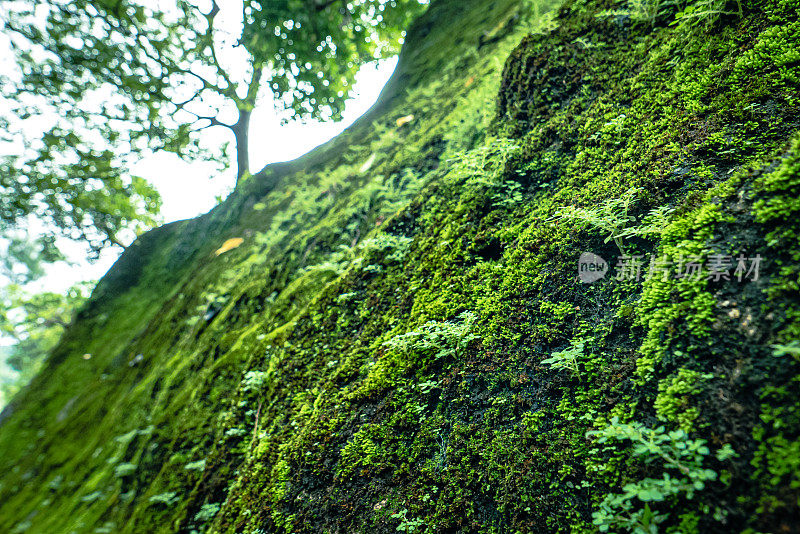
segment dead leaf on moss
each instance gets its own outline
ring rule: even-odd
[[[236,248],[240,246],[243,242],[243,238],[237,238],[232,238],[225,241],[220,248],[215,251],[215,256],[218,256],[228,251]]]
[[[415,115],[411,114],[406,116],[398,118],[396,121],[396,125],[398,128],[404,126],[404,125],[409,123],[414,120],[414,116]]]

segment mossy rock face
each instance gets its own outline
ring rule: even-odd
[[[294,162],[269,166],[208,215],[153,231],[124,254],[69,330],[39,377],[5,410],[0,430],[0,532],[643,532],[791,532],[799,522],[800,394],[800,201],[800,26],[796,2],[776,0],[723,4],[723,13],[701,17],[666,7],[654,14],[609,1],[574,0],[537,19],[530,3],[435,1],[410,31],[397,71],[374,108],[340,137]],[[606,259],[611,270],[595,283],[581,283],[578,260],[584,251]],[[214,255],[229,238],[242,238],[240,246]],[[640,280],[627,275],[639,255],[643,264]],[[707,268],[728,258],[727,275]],[[701,276],[684,276],[692,264],[705,266]]]

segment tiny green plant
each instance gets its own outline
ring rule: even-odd
[[[653,26],[659,14],[663,3],[662,0],[629,0],[629,6],[632,18],[639,21],[645,22]]]
[[[165,492],[151,496],[148,500],[149,503],[159,505],[170,506],[174,504],[180,500],[176,492]]]
[[[471,341],[479,337],[471,332],[477,317],[473,312],[464,312],[458,316],[458,322],[444,322],[430,321],[413,331],[396,336],[385,342],[384,346],[401,352],[412,353],[430,354],[435,359],[439,359],[459,355]]]
[[[262,371],[247,371],[245,374],[241,384],[243,392],[253,392],[251,393],[259,392],[263,387],[266,382],[267,377],[267,373]]]
[[[741,18],[743,14],[742,0],[628,0],[626,9],[609,10],[601,12],[598,16],[628,16],[635,22],[655,26],[659,19],[666,20],[674,16],[673,25],[682,23],[691,28],[697,27],[708,28],[714,24],[721,16],[736,16]]]
[[[482,146],[468,151],[455,153],[447,160],[458,174],[476,177],[494,177],[498,170],[502,169],[507,159],[521,147],[508,138],[494,138],[489,140]]]
[[[408,533],[417,532],[424,523],[424,521],[420,519],[407,518],[408,510],[406,509],[401,510],[401,511],[391,515],[392,518],[401,520],[399,525],[397,526],[396,531]]]
[[[572,375],[580,380],[580,360],[584,354],[584,348],[587,340],[579,340],[572,342],[570,347],[561,351],[552,353],[551,357],[541,361],[542,364],[549,365],[555,370],[568,370]]]
[[[549,33],[557,27],[556,16],[555,10],[547,10],[547,2],[540,0],[524,0],[523,5],[521,21],[528,33],[543,35]]]
[[[654,26],[659,16],[663,11],[665,7],[670,7],[674,2],[662,0],[629,0],[627,3],[627,9],[608,10],[601,12],[598,16],[602,17],[611,16],[624,16],[629,17],[632,21],[649,25]]]
[[[674,211],[674,209],[662,206],[652,210],[644,217],[639,225],[626,228],[619,236],[623,238],[638,237],[656,237],[660,235],[669,223],[670,216]]]
[[[699,408],[691,402],[692,397],[702,390],[703,382],[713,378],[713,373],[702,373],[692,370],[680,368],[676,376],[660,381],[658,388],[658,394],[654,403],[656,414],[659,420],[666,422],[675,421],[682,430],[688,432],[692,429],[694,422],[699,416]]]
[[[773,356],[778,357],[782,357],[788,355],[795,359],[796,361],[800,362],[800,341],[794,340],[787,344],[774,344],[770,346],[773,348]]]
[[[137,469],[137,465],[130,463],[120,463],[115,467],[114,472],[116,477],[121,478],[126,477],[134,473]]]
[[[412,239],[407,237],[382,232],[373,237],[365,240],[359,244],[358,249],[365,255],[372,253],[383,253],[388,252],[385,259],[390,262],[402,262],[409,250]]]
[[[521,184],[517,182],[509,180],[501,183],[495,187],[496,191],[491,197],[496,205],[508,208],[512,208],[522,202],[523,198],[523,189]]]
[[[641,224],[637,226],[632,225],[637,219],[629,213],[631,209],[635,204],[640,190],[636,188],[631,188],[619,197],[610,199],[594,209],[571,206],[566,206],[559,209],[556,214],[548,220],[553,221],[573,221],[582,226],[588,226],[606,234],[605,243],[613,240],[621,254],[625,254],[623,239],[634,237],[647,237],[660,235],[669,222],[669,217],[673,210],[666,207],[661,207],[651,210],[643,219]]]
[[[741,0],[736,0],[732,2],[728,0],[695,0],[687,5],[675,15],[675,23],[684,22],[693,27],[703,27],[707,28],[711,26],[722,16],[734,16],[741,18],[743,14],[743,8]],[[735,4],[736,8],[732,10],[727,8],[731,4]]]
[[[717,473],[703,466],[703,462],[711,453],[704,440],[691,438],[682,430],[666,431],[665,427],[649,428],[637,422],[621,423],[617,417],[613,417],[604,429],[587,432],[587,437],[595,439],[597,444],[628,441],[632,443],[631,453],[635,457],[642,458],[645,464],[660,464],[663,470],[659,479],[649,477],[625,484],[622,488],[622,493],[607,495],[593,514],[593,522],[601,532],[633,532],[639,534],[653,534],[658,532],[658,525],[669,517],[669,513],[659,513],[650,507],[656,503],[678,499],[692,499],[697,491],[703,490],[707,483],[717,479]],[[736,454],[727,443],[716,452],[716,458],[722,462]]]
[[[344,273],[356,258],[355,249],[343,244],[337,247],[329,256],[326,261],[318,264],[308,266],[302,269],[302,272],[310,272],[315,271],[319,272],[326,271],[332,272],[338,276]]]
[[[431,380],[427,380],[427,381],[419,383],[418,386],[421,391],[426,394],[438,387],[439,387],[439,383]]]
[[[201,471],[205,470],[206,462],[205,458],[200,460],[196,461],[185,464],[184,469],[188,471]]]
[[[614,241],[621,253],[625,254],[622,242],[624,230],[636,219],[629,214],[630,207],[636,202],[637,189],[630,189],[619,197],[608,200],[596,209],[583,208],[568,206],[562,208],[550,219],[558,221],[564,220],[577,222],[583,226],[588,226],[599,230],[607,234],[604,242]]]
[[[194,517],[195,521],[203,523],[207,522],[214,518],[220,510],[221,506],[219,503],[207,503],[202,505],[200,510],[196,514]]]
[[[85,495],[80,498],[81,502],[85,502],[89,503],[93,502],[97,500],[103,496],[103,493],[100,491],[96,491],[89,494]]]
[[[507,163],[521,147],[507,138],[495,138],[490,140],[484,145],[469,151],[456,153],[448,161],[457,175],[467,176],[469,183],[473,183],[487,188],[489,194],[495,205],[506,208],[513,208],[523,200],[523,188],[521,184],[513,180],[504,180],[502,175]]]
[[[354,266],[368,272],[379,272],[381,269],[380,265],[374,264],[363,266],[365,258],[371,261],[382,261],[388,263],[397,263],[402,262],[409,250],[412,240],[411,238],[381,232],[374,237],[366,239],[355,246],[339,245],[329,256],[325,262],[303,268],[303,272],[316,271],[327,271],[332,272],[337,276],[343,274],[349,267]]]
[[[230,438],[239,438],[246,435],[247,431],[238,427],[234,427],[229,429],[225,431],[224,436]]]

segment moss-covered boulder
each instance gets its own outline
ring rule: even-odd
[[[0,415],[0,532],[681,532],[793,532],[800,521],[800,23],[795,0],[651,2],[569,1],[557,7],[512,0],[435,1],[409,31],[397,70],[375,107],[344,134],[296,161],[268,166],[203,218],[167,225],[141,237],[109,272],[36,379]]]

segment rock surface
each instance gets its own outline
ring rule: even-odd
[[[164,226],[143,236],[118,260],[67,332],[40,375],[0,415],[0,532],[155,532],[638,532],[654,523],[661,532],[796,532],[800,491],[800,249],[800,25],[796,1],[753,1],[737,14],[734,2],[718,2],[727,13],[676,19],[673,7],[653,15],[601,0],[570,0],[546,16],[515,0],[435,0],[410,30],[396,71],[375,107],[342,135],[296,161],[268,166],[207,215]],[[586,284],[578,278],[578,258],[587,252],[608,260],[610,272]],[[215,255],[231,239],[243,240]]]

